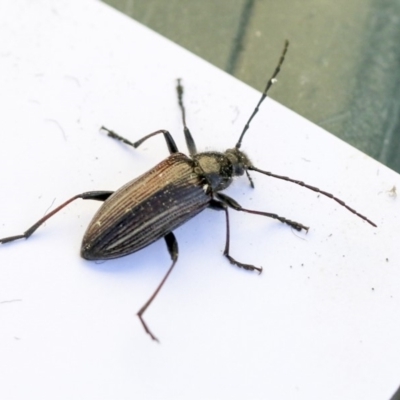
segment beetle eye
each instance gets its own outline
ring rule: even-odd
[[[244,174],[244,169],[241,163],[237,163],[233,164],[233,175],[236,176],[240,176]]]

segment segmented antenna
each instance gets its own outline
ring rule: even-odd
[[[366,217],[358,212],[354,209],[349,206],[342,200],[336,197],[332,194],[298,180],[293,179],[288,177],[274,174],[270,172],[261,170],[251,165],[252,166],[247,166],[249,170],[255,171],[268,176],[279,179],[294,183],[300,186],[304,187],[317,193],[319,193],[335,201],[360,218],[364,220],[374,227],[377,227],[377,225]]]
[[[286,39],[284,46],[284,48],[277,66],[273,74],[267,83],[267,84],[258,103],[246,124],[243,130],[235,147],[236,149],[240,148],[244,136],[246,132],[249,128],[250,123],[259,110],[260,106],[267,96],[268,91],[275,82],[275,79],[279,72],[285,58],[286,53],[288,49],[289,43]]]

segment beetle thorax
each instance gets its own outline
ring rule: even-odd
[[[193,159],[195,162],[195,172],[199,175],[203,176],[212,191],[220,191],[225,189],[231,184],[233,177],[243,175],[247,166],[251,165],[250,161],[244,153],[237,149],[228,149],[225,153],[215,152],[205,152],[194,155]]]

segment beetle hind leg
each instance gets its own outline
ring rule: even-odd
[[[172,260],[172,264],[164,277],[159,285],[155,291],[145,304],[142,307],[137,314],[145,330],[150,336],[155,341],[160,342],[157,338],[151,331],[146,323],[143,318],[143,315],[152,302],[155,298],[163,286],[170,274],[177,261],[178,257],[178,244],[174,235],[171,231],[164,238],[166,242],[168,251],[170,255]]]
[[[15,240],[21,239],[23,238],[27,239],[46,221],[59,211],[69,204],[75,200],[80,198],[85,199],[93,200],[104,201],[114,192],[110,191],[90,191],[92,192],[87,192],[79,194],[71,198],[46,215],[38,221],[22,234],[8,237],[0,239],[0,244],[11,242]]]

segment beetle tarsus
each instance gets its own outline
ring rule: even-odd
[[[227,253],[224,252],[224,256],[227,257],[231,264],[235,265],[246,270],[253,271],[258,271],[260,275],[262,272],[262,267],[255,267],[254,265],[241,263],[236,260],[231,256]]]
[[[151,332],[146,323],[142,317],[142,315],[144,311],[141,313],[139,313],[137,314],[143,326],[145,331],[151,338],[153,340],[159,343],[160,342],[158,338]]]
[[[299,231],[305,230],[307,234],[309,230],[309,227],[305,226],[302,224],[295,221],[289,220],[282,217],[276,216],[278,217],[277,219],[286,224],[290,226],[296,230]]]
[[[99,129],[106,131],[108,136],[112,138],[120,141],[126,144],[131,146],[136,147],[134,143],[125,138],[121,136],[115,132],[103,126]]]

